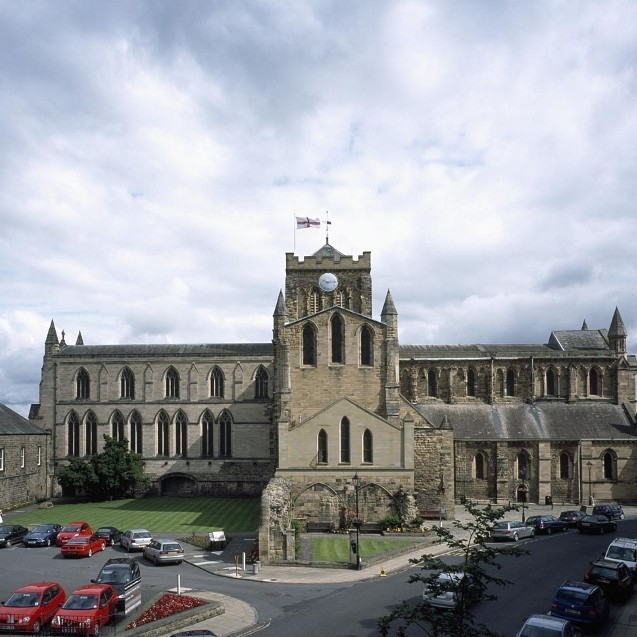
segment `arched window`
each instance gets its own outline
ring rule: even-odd
[[[120,398],[135,399],[135,378],[133,373],[130,368],[127,367],[123,369],[120,378]]]
[[[165,396],[168,398],[179,398],[180,394],[180,386],[179,375],[176,369],[172,366],[166,371],[165,382]]]
[[[303,345],[302,362],[303,365],[312,366],[316,366],[316,332],[312,324],[306,323],[303,328],[302,333],[302,341]]]
[[[175,452],[177,456],[187,457],[188,453],[187,438],[187,433],[188,421],[184,412],[180,410],[175,417]]]
[[[550,368],[546,373],[546,396],[556,396],[557,392],[556,391],[555,372]]]
[[[124,431],[124,419],[122,414],[119,410],[115,410],[111,417],[111,437],[116,441],[123,441],[125,436]]]
[[[515,374],[513,370],[509,369],[506,374],[506,396],[515,396]]]
[[[80,456],[80,423],[79,418],[76,412],[72,411],[69,416],[67,422],[68,435],[67,454],[69,456]]]
[[[474,458],[474,475],[476,479],[483,480],[487,478],[486,469],[486,464],[484,455],[480,452],[477,452]]]
[[[467,396],[475,397],[476,393],[475,380],[475,371],[470,368],[467,372]]]
[[[603,456],[603,463],[604,479],[611,480],[617,480],[617,469],[616,456],[610,451],[606,451]]]
[[[347,417],[343,417],[340,424],[340,463],[351,463],[350,440],[350,422]]]
[[[435,370],[431,369],[427,373],[428,391],[428,397],[437,397],[437,378]]]
[[[318,451],[317,449],[318,463],[321,464],[328,464],[328,439],[326,431],[323,429],[321,429],[318,434]]]
[[[85,417],[85,443],[86,441],[85,452],[86,455],[93,455],[97,454],[97,419],[93,411],[89,411]]]
[[[572,476],[571,469],[571,463],[569,455],[567,452],[561,452],[559,460],[559,467],[560,479],[568,479]]]
[[[224,398],[224,376],[222,370],[216,365],[212,370],[210,377],[210,396],[217,398]]]
[[[373,366],[373,335],[372,331],[368,326],[364,325],[361,329],[360,334],[360,366]]]
[[[143,449],[142,438],[142,419],[138,410],[134,410],[129,417],[130,439],[130,451],[136,453],[142,453]]]
[[[596,369],[591,369],[589,373],[589,395],[600,395],[599,390],[599,382],[598,373]]]
[[[88,373],[85,368],[81,368],[77,373],[76,382],[76,398],[78,399],[85,400],[90,398],[90,378]]]
[[[202,444],[202,457],[213,457],[214,453],[213,441],[214,441],[213,435],[214,421],[214,417],[210,411],[206,410],[203,415],[201,420],[202,426],[201,442]]]
[[[517,478],[523,482],[530,479],[530,462],[528,457],[526,453],[520,452],[517,456]]]
[[[219,453],[220,457],[232,457],[232,419],[230,413],[224,410],[219,417]]]
[[[255,380],[255,398],[259,400],[268,399],[268,380],[269,382],[268,374],[266,370],[263,366],[260,366],[256,373]]]
[[[344,351],[344,326],[343,321],[339,314],[335,313],[332,317],[330,322],[331,342],[331,363],[342,364],[345,362]]]
[[[157,434],[157,451],[158,455],[168,457],[170,449],[169,446],[169,419],[167,414],[162,410],[158,415],[156,424]]]
[[[365,429],[363,436],[363,463],[373,463],[373,437],[371,432],[369,429]]]

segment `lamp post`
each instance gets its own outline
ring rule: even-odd
[[[359,541],[360,529],[359,500],[359,491],[361,483],[361,479],[356,472],[352,480],[355,492],[356,521],[355,523],[356,529],[356,569],[360,570],[361,565],[360,556],[360,545]]]
[[[522,480],[522,485],[523,487],[521,491],[522,503],[522,523],[525,523],[525,513],[526,493],[525,487],[526,487],[525,483],[526,471],[527,471],[526,467],[521,467],[519,472]]]
[[[592,488],[591,471],[593,464],[589,461],[585,464],[588,468],[588,474],[589,492],[589,496],[588,501],[589,499],[589,505],[593,504],[592,492]]]

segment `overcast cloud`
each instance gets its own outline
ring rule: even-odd
[[[68,2],[0,0],[0,357],[0,401],[23,414],[36,401],[45,339],[51,319],[71,344],[81,330],[85,344],[224,342],[270,342],[272,315],[285,275],[285,252],[310,255],[325,242],[325,229],[294,231],[294,215],[331,219],[329,242],[346,255],[372,251],[375,319],[389,288],[396,303],[402,344],[545,343],[553,329],[607,328],[618,305],[629,333],[629,350],[635,352],[637,314],[635,238],[637,234],[637,3],[631,0],[595,2],[426,1],[290,1]]]

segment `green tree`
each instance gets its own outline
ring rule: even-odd
[[[464,508],[472,517],[467,523],[454,519],[453,528],[433,527],[441,543],[445,543],[450,550],[461,553],[463,559],[456,565],[446,564],[442,559],[426,554],[410,562],[421,566],[421,572],[410,576],[409,583],[422,582],[434,597],[450,591],[456,594],[458,601],[457,609],[448,611],[435,608],[424,600],[414,605],[404,602],[395,607],[391,613],[378,619],[379,633],[384,637],[390,633],[405,637],[408,626],[420,629],[429,637],[498,637],[497,633],[477,622],[471,608],[472,596],[467,588],[467,582],[472,581],[472,590],[481,601],[491,601],[498,598],[492,591],[494,585],[501,586],[511,582],[497,576],[496,572],[502,567],[497,558],[504,555],[517,557],[529,552],[516,546],[494,548],[490,540],[490,530],[495,522],[503,517],[508,511],[517,510],[516,504],[495,508],[489,505],[481,509],[471,501],[465,501]],[[450,574],[448,578],[438,579],[441,573]],[[465,573],[470,577],[460,578],[458,573]]]
[[[118,441],[104,435],[105,444],[103,452],[92,456],[88,461],[73,459],[70,464],[61,471],[58,480],[61,486],[66,490],[72,490],[76,493],[83,492],[93,501],[118,499],[130,495],[135,487],[146,484],[148,480],[144,472],[144,466],[141,454],[133,453],[128,450],[128,440]]]

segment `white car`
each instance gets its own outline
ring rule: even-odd
[[[540,614],[534,614],[527,619],[520,630],[515,637],[580,637],[582,634],[581,630],[569,621],[564,619]]]
[[[423,591],[423,601],[437,608],[455,609],[462,604],[465,607],[478,600],[480,596],[477,588],[474,582],[470,576],[463,572],[441,572],[437,577],[434,587],[426,585]]]
[[[522,538],[535,536],[535,528],[531,527],[520,521],[512,521],[505,520],[496,523],[489,533],[492,540],[506,540],[517,541]]]
[[[131,529],[122,534],[120,541],[121,546],[129,552],[133,550],[142,550],[152,542],[152,536],[148,530],[141,528]]]

